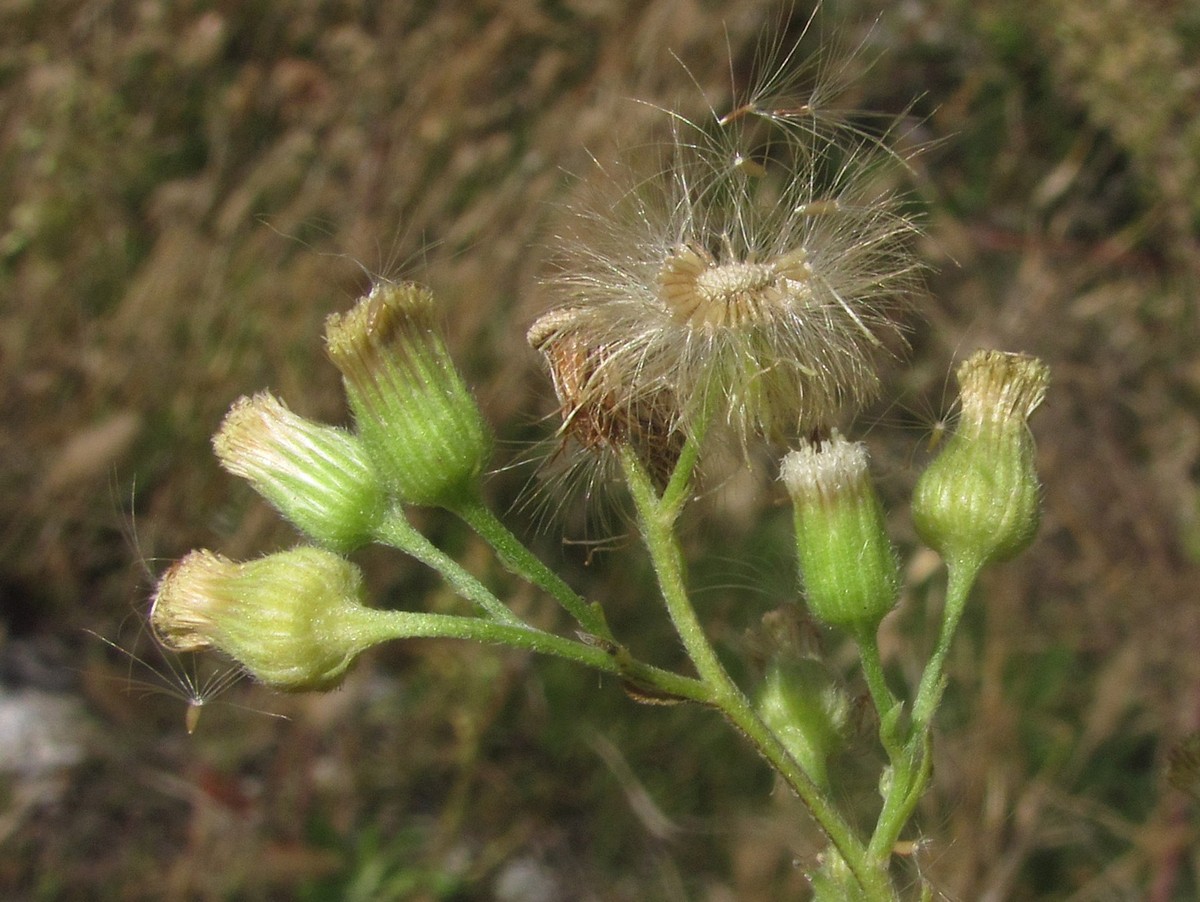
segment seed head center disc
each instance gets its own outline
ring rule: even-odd
[[[740,262],[719,263],[706,251],[685,247],[668,257],[659,272],[660,298],[678,322],[709,329],[728,327],[736,328],[767,319],[790,305],[803,302],[808,293],[807,281],[810,274],[801,251],[767,263]]]

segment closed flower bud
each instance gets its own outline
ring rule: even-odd
[[[850,708],[847,697],[820,662],[810,658],[804,658],[786,663],[777,661],[770,666],[760,690],[756,706],[757,712],[814,781],[825,788],[829,785],[827,763],[830,754],[841,746]]]
[[[338,684],[359,653],[380,640],[373,627],[381,614],[364,606],[359,568],[333,553],[313,547],[300,547],[240,564],[206,550],[195,551],[174,565],[158,584],[150,619],[163,644],[176,651],[192,651],[213,648],[231,657],[256,679],[279,690],[298,691],[328,689]]]
[[[793,500],[799,561],[807,603],[814,616],[824,623],[842,627],[857,635],[875,628],[896,602],[899,582],[897,562],[884,525],[882,509],[869,477],[866,447],[860,443],[849,443],[835,431],[831,439],[790,453],[783,460],[780,474]]]
[[[358,433],[389,491],[404,503],[452,507],[479,494],[479,479],[491,448],[489,436],[480,412],[453,363],[435,324],[433,295],[418,285],[380,283],[347,314],[330,316],[326,325],[328,355],[342,373]]]
[[[212,442],[224,469],[247,480],[293,524],[316,541],[335,550],[348,551],[367,543],[385,504],[381,482],[360,440],[345,430],[316,423],[295,414],[270,394],[262,393],[251,398],[242,398],[233,405]]]
[[[954,434],[917,483],[912,504],[914,521],[920,536],[952,566],[976,567],[1013,557],[1030,544],[1039,524],[1040,487],[1034,464],[1034,445],[1026,421],[1043,400],[1050,379],[1046,365],[1032,356],[980,350],[961,365],[957,375],[961,389],[961,415]]]

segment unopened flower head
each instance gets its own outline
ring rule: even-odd
[[[381,282],[348,313],[329,317],[326,328],[327,350],[343,377],[359,435],[389,490],[402,502],[451,507],[477,495],[479,480],[490,449],[490,438],[480,412],[449,355],[437,326],[432,294],[422,286]]]
[[[244,478],[298,528],[317,541],[336,550],[349,551],[370,541],[372,529],[383,511],[384,495],[381,481],[359,438],[342,429],[317,423],[295,414],[271,394],[261,393],[251,398],[242,398],[233,405],[212,442],[222,465],[231,473]]]
[[[1028,418],[1043,401],[1049,382],[1049,370],[1043,362],[1029,355],[980,350],[962,364],[957,374],[961,389],[961,414],[955,431],[940,454],[917,481],[912,504],[914,522],[923,539],[953,566],[976,567],[1013,557],[1032,541],[1039,523],[1040,486],[1035,467],[1034,444],[1027,425]]]
[[[372,628],[376,613],[364,605],[360,571],[352,564],[333,553],[313,547],[301,547],[240,564],[206,550],[195,551],[176,563],[158,583],[150,619],[163,644],[176,651],[195,651],[213,648],[236,660],[251,676],[275,688],[292,691],[326,689],[338,684],[361,651],[378,641]]]
[[[823,664],[814,658],[791,659],[780,657],[770,663],[756,701],[756,710],[765,723],[771,728],[819,785],[829,788],[828,758],[843,742],[851,704],[843,691]]]
[[[876,395],[878,358],[901,343],[897,313],[916,290],[918,267],[909,248],[917,228],[894,192],[879,181],[882,164],[902,162],[881,136],[873,137],[822,109],[823,87],[800,99],[788,95],[791,83],[774,74],[731,113],[700,122],[670,112],[671,136],[646,172],[635,162],[619,162],[599,172],[604,183],[562,240],[560,271],[554,281],[564,298],[562,307],[534,326],[543,346],[571,345],[602,352],[602,359],[581,382],[577,407],[637,408],[669,391],[674,403],[672,426],[688,433],[711,424],[729,426],[742,441],[757,433],[776,438],[804,435],[828,424],[844,408],[856,408]]]
[[[809,609],[818,620],[856,632],[874,631],[896,602],[899,584],[898,565],[885,528],[882,508],[871,481],[865,445],[847,441],[834,431],[832,438],[788,453],[781,464],[781,476],[793,500],[799,563]]]

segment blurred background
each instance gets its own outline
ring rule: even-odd
[[[661,135],[662,116],[633,98],[701,114],[728,108],[731,81],[744,88],[763,31],[800,35],[810,5],[695,0],[140,2],[2,0],[0,19],[0,893],[7,899],[760,900],[807,897],[803,874],[821,845],[804,814],[742,740],[705,710],[637,706],[612,682],[554,661],[446,642],[396,644],[368,655],[342,690],[322,696],[279,697],[243,683],[208,701],[194,736],[184,730],[186,698],[150,693],[143,682],[179,680],[142,626],[149,590],[168,562],[201,545],[241,559],[293,543],[292,531],[213,459],[207,441],[234,398],[269,386],[302,414],[344,423],[344,401],[321,347],[322,320],[369,288],[371,274],[425,281],[445,303],[451,344],[500,439],[490,493],[516,530],[588,597],[602,599],[614,628],[642,656],[670,666],[679,656],[634,540],[595,553],[515,503],[531,475],[529,447],[552,430],[550,390],[522,336],[539,309],[559,211],[593,172],[588,155]],[[885,624],[884,651],[896,687],[913,678],[941,592],[938,572],[909,527],[904,499],[954,394],[953,365],[977,346],[1028,351],[1050,362],[1054,387],[1033,423],[1046,490],[1041,539],[1019,560],[988,572],[953,653],[932,789],[910,830],[909,867],[951,900],[1188,900],[1200,894],[1197,801],[1163,779],[1169,757],[1200,724],[1200,7],[1188,0],[826,0],[817,31],[862,49],[849,105],[908,117],[920,143],[909,191],[925,211],[930,297],[912,326],[913,356],[887,373],[885,398],[851,430],[870,442],[909,571],[903,605]],[[726,487],[690,538],[701,614],[727,661],[749,674],[763,615],[796,602],[789,514],[766,470]],[[549,604],[499,571],[486,549],[448,519],[422,512],[421,526],[542,625],[566,628]],[[359,556],[379,604],[452,610],[455,602],[413,562],[369,551]],[[845,801],[873,820],[870,779],[880,765],[868,722],[846,763]],[[846,649],[824,636],[830,662],[849,671]]]

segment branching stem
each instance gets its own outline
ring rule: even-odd
[[[868,858],[867,849],[829,799],[756,713],[751,703],[728,674],[704,632],[687,593],[685,561],[674,528],[681,500],[686,496],[687,477],[671,479],[663,499],[656,494],[651,478],[632,449],[624,448],[621,460],[636,506],[643,536],[657,575],[664,602],[682,642],[702,681],[711,693],[711,702],[742,732],[800,797],[858,881],[863,901],[884,902],[897,899],[884,867]],[[695,450],[685,446],[680,462],[694,461]],[[696,439],[690,438],[687,445],[698,444]]]

